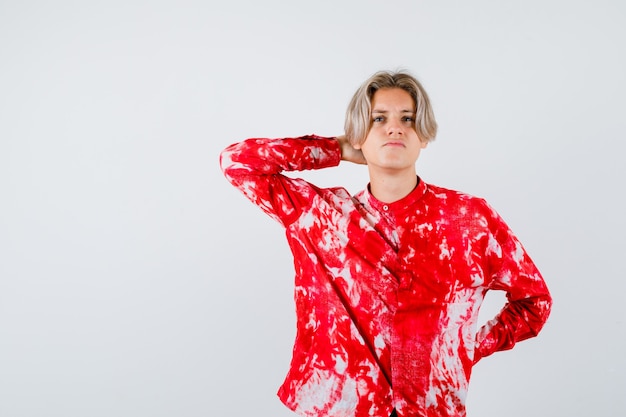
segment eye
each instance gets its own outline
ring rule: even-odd
[[[375,116],[377,117],[373,117],[372,122],[377,123],[379,123],[383,121],[384,120],[383,116]]]
[[[413,122],[416,120],[412,117],[410,116],[406,116],[402,118],[402,121],[405,122]]]

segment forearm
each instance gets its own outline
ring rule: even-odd
[[[339,143],[335,138],[322,137],[311,135],[294,138],[275,139],[257,138],[252,138],[229,146],[220,153],[220,161],[222,169],[226,176],[259,175],[267,175],[278,174],[284,171],[294,171],[323,168],[338,165],[341,155]]]
[[[500,313],[496,317],[481,328],[476,337],[475,362],[498,351],[507,350],[513,348],[517,342],[537,336],[549,317],[552,304],[552,299],[546,287],[544,292],[527,298],[508,302]]]

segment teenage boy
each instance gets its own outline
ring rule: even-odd
[[[512,348],[516,342],[538,335],[551,310],[551,296],[539,271],[504,221],[483,199],[426,183],[417,176],[415,165],[421,151],[436,136],[437,126],[427,94],[418,81],[406,72],[378,72],[364,82],[354,95],[346,113],[345,136],[333,137],[308,136],[280,139],[250,139],[230,146],[221,153],[221,166],[227,179],[265,212],[283,225],[294,258],[297,331],[291,367],[278,394],[286,406],[302,416],[329,417],[401,416],[466,416],[465,400],[473,364],[494,352]],[[306,181],[285,176],[283,172],[336,167],[342,160],[368,165],[369,186],[352,197],[344,188],[320,188]],[[478,330],[477,319],[481,303],[488,290],[506,291],[507,303],[496,317]]]

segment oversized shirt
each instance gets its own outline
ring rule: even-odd
[[[465,416],[465,402],[472,366],[480,359],[497,351],[512,348],[516,342],[537,335],[550,314],[551,298],[544,280],[520,243],[498,214],[482,199],[428,184],[418,178],[418,186],[406,197],[393,203],[384,203],[376,199],[367,189],[353,196],[345,188],[320,188],[304,180],[283,175],[283,171],[297,171],[337,166],[342,158],[337,139],[310,135],[297,138],[273,139],[254,138],[229,146],[220,156],[223,171],[227,179],[265,212],[284,226],[294,260],[295,276],[296,337],[290,369],[278,393],[282,402],[299,415],[313,417],[388,417],[395,406],[399,417]],[[488,289],[506,291],[507,303],[497,317],[477,330],[479,308]]]

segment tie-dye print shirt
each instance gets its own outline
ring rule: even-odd
[[[516,342],[537,335],[549,315],[552,300],[542,277],[520,243],[500,217],[483,199],[427,184],[420,180],[414,191],[399,201],[389,204],[381,203],[366,190],[352,196],[343,188],[319,188],[306,181],[285,176],[280,172],[326,168],[340,163],[340,147],[334,138],[306,137],[283,139],[251,139],[230,146],[221,153],[222,168],[227,179],[265,212],[283,225],[294,258],[297,331],[291,367],[277,395],[287,406],[302,416],[329,417],[389,416],[394,406],[399,416],[464,416],[466,394],[473,364],[496,351],[512,348]],[[508,302],[498,316],[478,330],[476,325],[479,308],[487,290],[506,290]]]

